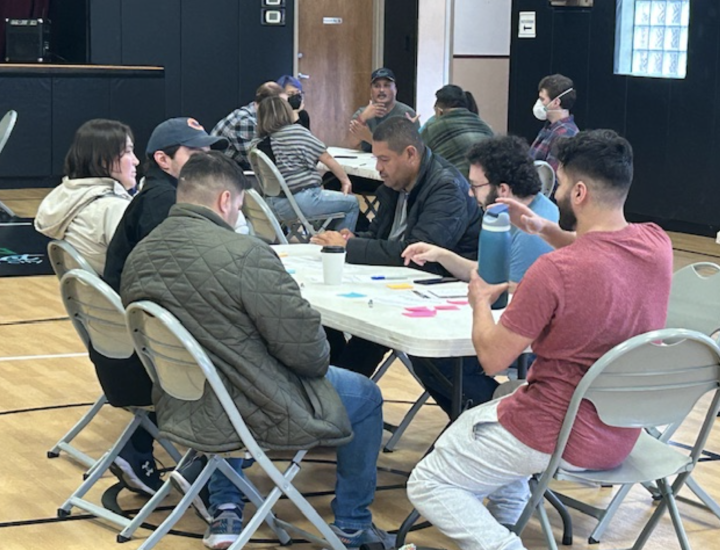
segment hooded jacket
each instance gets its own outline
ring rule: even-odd
[[[325,376],[329,363],[329,348],[319,315],[301,295],[298,287],[273,250],[257,238],[238,235],[211,209],[189,204],[176,204],[163,222],[135,247],[128,257],[121,278],[121,297],[125,305],[138,300],[151,300],[169,310],[197,340],[210,357],[236,406],[259,444],[268,449],[290,449],[309,448],[319,445],[342,445],[352,438],[352,429],[344,407],[337,393]],[[210,386],[206,383],[203,397],[196,401],[179,401],[155,386],[153,393],[160,433],[177,442],[215,452],[239,449],[239,438]]]
[[[50,192],[40,204],[35,220],[35,229],[49,238],[68,241],[83,256],[98,273],[103,272],[107,247],[125,210],[130,203],[131,197],[121,184],[110,178],[86,178],[74,179],[64,178],[61,184]]]

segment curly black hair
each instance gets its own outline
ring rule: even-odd
[[[471,165],[477,165],[481,166],[489,182],[496,186],[502,183],[508,184],[513,194],[519,198],[524,198],[539,193],[541,189],[541,182],[529,153],[529,146],[525,140],[516,136],[496,136],[482,141],[472,146],[469,151],[467,157]]]
[[[602,185],[619,197],[624,198],[629,190],[633,177],[633,151],[629,142],[612,130],[604,129],[581,131],[575,137],[558,139],[555,146],[556,157],[567,175],[576,180],[584,177]]]

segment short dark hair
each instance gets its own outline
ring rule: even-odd
[[[284,89],[276,82],[268,81],[259,86],[255,94],[255,103],[260,103],[264,99],[268,97],[272,97],[277,96],[284,93]]]
[[[573,81],[569,78],[560,74],[553,74],[545,77],[541,80],[538,86],[538,91],[545,90],[551,101],[567,90],[573,89],[560,98],[560,106],[564,109],[570,110],[574,106],[577,96]]]
[[[105,119],[93,119],[82,124],[76,132],[70,148],[65,158],[64,169],[66,175],[71,179],[94,177],[109,177],[115,163],[125,151],[128,137],[134,143],[134,137],[130,127],[118,121]]]
[[[436,104],[440,109],[465,108],[478,115],[478,108],[475,100],[473,96],[469,91],[464,91],[460,86],[449,84],[444,86],[436,92]]]
[[[146,160],[143,167],[145,172],[154,167],[160,168],[154,157],[154,152],[146,154]],[[177,144],[179,145],[174,145],[158,150],[163,152],[173,160],[181,145]]]
[[[412,146],[417,150],[420,155],[424,155],[425,146],[414,123],[404,117],[392,117],[379,124],[373,133],[373,141],[387,142],[389,148],[396,153],[402,153],[408,146]]]
[[[178,179],[178,202],[190,202],[207,205],[213,202],[218,193],[227,190],[234,194],[238,194],[251,187],[242,170],[238,164],[220,151],[201,151],[192,155],[181,169]]]
[[[516,136],[497,136],[480,141],[470,148],[467,157],[471,165],[479,165],[483,170],[489,182],[494,186],[504,183],[508,184],[513,194],[520,198],[536,195],[541,189],[541,182],[536,169],[529,154],[529,147],[526,141]]]
[[[616,198],[624,200],[630,188],[633,177],[633,151],[629,142],[612,130],[601,129],[579,132],[576,136],[569,138],[562,138],[557,141],[555,147],[556,157],[566,175],[575,181],[585,178],[599,185]]]

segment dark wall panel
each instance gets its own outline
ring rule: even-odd
[[[396,75],[398,91],[397,100],[412,106],[416,103],[417,60],[418,38],[418,24],[419,4],[418,0],[394,0],[385,3],[384,40],[384,66],[392,69]]]
[[[91,63],[105,65],[122,65],[122,0],[89,0],[89,42],[90,46],[89,59]]]
[[[146,144],[154,127],[165,119],[165,86],[162,78],[144,78],[131,80],[127,79],[114,78],[109,81],[110,91],[110,107],[111,117],[131,125],[135,138],[135,152],[139,159],[144,159]]]
[[[52,174],[62,174],[65,156],[72,142],[74,134],[78,127],[88,120],[95,118],[107,117],[110,111],[109,92],[109,78],[88,78],[54,79],[53,83],[52,110]],[[67,107],[72,105],[81,105],[81,109]]]
[[[26,177],[43,177],[51,173],[51,95],[52,89],[50,77],[39,79],[35,77],[0,78],[0,113],[4,114],[11,109],[17,110],[18,117],[15,127],[0,157],[0,172],[3,178]]]
[[[237,106],[238,102],[237,92],[240,74],[239,29],[238,31],[239,3],[217,2],[209,3],[204,0],[184,0],[181,28],[182,56],[181,62],[183,95],[182,100],[182,112],[199,120],[209,131],[216,122]],[[207,40],[212,36],[214,40]]]
[[[261,2],[257,0],[238,2],[239,10],[239,19],[238,23],[240,51],[240,81],[238,97],[240,106],[246,104],[253,99],[255,91],[259,85],[268,80],[275,80],[283,74],[292,74],[293,65],[294,33],[293,29],[294,13],[294,0],[286,0],[286,26],[262,26],[261,21]]]
[[[181,0],[123,0],[121,17],[122,33],[122,65],[155,65],[165,67],[166,103],[166,117],[182,116],[182,71],[181,10],[182,4]],[[210,36],[204,37],[210,41]]]
[[[614,74],[615,25],[616,1],[599,1],[590,9],[554,8],[534,0],[513,0],[510,82],[509,131],[533,140],[540,126],[533,118],[530,108],[535,99],[537,83],[543,75],[559,72],[572,78],[577,84],[578,100],[574,113],[580,129],[611,128],[626,136],[633,146],[635,154],[635,179],[626,207],[630,219],[657,221],[669,229],[712,235],[720,229],[720,132],[720,5],[716,2],[691,2],[687,76],[684,80],[634,77]],[[535,11],[537,15],[537,39],[521,39],[517,37],[517,19],[520,11]]]

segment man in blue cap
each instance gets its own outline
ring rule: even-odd
[[[179,117],[164,121],[154,129],[147,144],[146,153],[145,177],[141,192],[135,197],[123,216],[108,248],[104,273],[104,278],[115,290],[119,292],[121,274],[127,257],[138,242],[146,236],[167,217],[169,211],[176,201],[177,178],[182,167],[195,152],[213,149],[224,151],[228,146],[228,140],[220,136],[210,136],[195,118]]]

